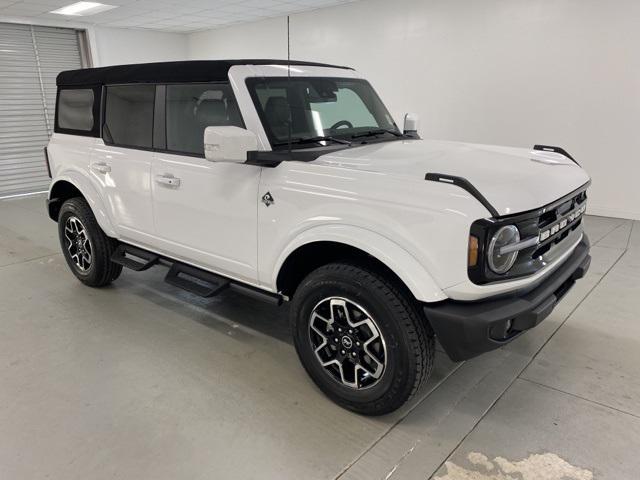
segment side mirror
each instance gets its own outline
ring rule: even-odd
[[[205,128],[204,137],[204,146],[205,158],[210,161],[240,163],[246,162],[247,158],[247,152],[257,150],[258,142],[257,136],[254,133],[242,128],[234,126],[210,126]]]
[[[419,116],[414,113],[407,113],[404,118],[404,133],[408,135],[418,135],[419,121]]]

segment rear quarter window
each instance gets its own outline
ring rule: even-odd
[[[90,135],[94,134],[97,130],[96,113],[97,99],[95,90],[92,88],[83,88],[81,89],[61,89],[58,94],[56,118],[56,131],[73,134]]]

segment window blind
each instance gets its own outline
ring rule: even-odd
[[[47,191],[50,182],[44,160],[43,149],[53,131],[56,94],[56,77],[59,71],[82,68],[79,34],[85,33],[74,29],[5,23],[0,23],[0,197]]]

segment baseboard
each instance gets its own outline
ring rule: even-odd
[[[46,194],[49,192],[47,191],[39,191],[37,192],[24,193],[14,194],[9,194],[4,196],[0,195],[0,200],[11,199],[19,198],[24,197],[35,196],[39,195]]]

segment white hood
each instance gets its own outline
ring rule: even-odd
[[[590,180],[585,171],[570,159],[560,154],[516,148],[427,140],[407,140],[386,142],[349,148],[319,157],[314,163],[387,174],[391,176],[423,180],[428,172],[463,177],[473,184],[477,189],[502,216],[535,209],[550,203],[577,189]]]

